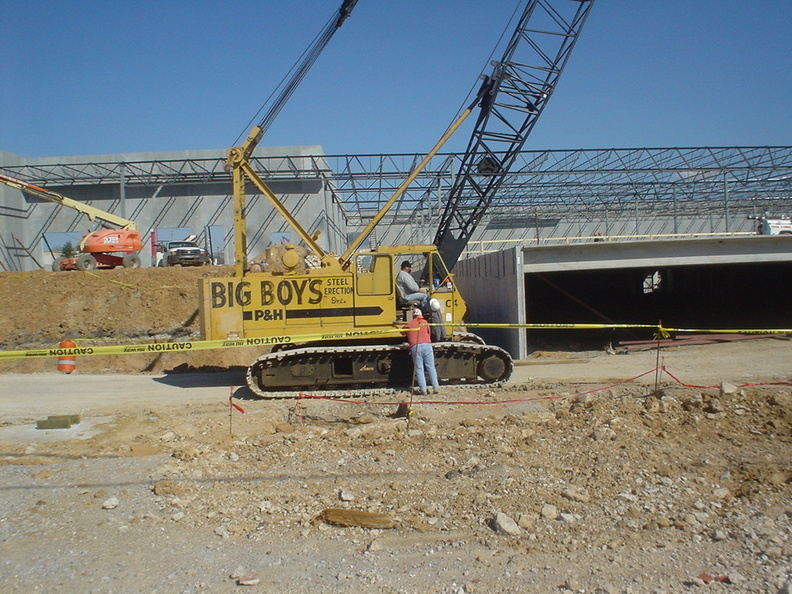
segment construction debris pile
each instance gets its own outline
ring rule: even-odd
[[[775,592],[790,587],[792,444],[792,392],[787,388],[753,388],[732,392],[670,388],[651,396],[644,387],[632,385],[592,395],[504,404],[418,406],[409,419],[391,417],[396,407],[322,402],[240,402],[243,414],[224,405],[163,406],[108,420],[103,432],[87,440],[45,444],[10,444],[3,447],[6,491],[0,538],[6,545],[0,576],[18,592],[35,584],[49,590],[60,584],[110,590],[224,591],[243,579],[277,592],[319,591],[419,592],[571,591],[576,592],[676,592],[708,583],[722,592]],[[552,395],[574,386],[545,384],[479,394],[450,394],[450,398],[522,399]],[[81,553],[72,551],[74,534],[80,534]]]

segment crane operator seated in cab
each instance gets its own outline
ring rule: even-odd
[[[396,278],[396,285],[400,296],[405,304],[412,301],[418,301],[419,308],[423,311],[427,311],[429,299],[425,289],[421,289],[411,274],[411,263],[406,260],[401,263],[401,269]]]

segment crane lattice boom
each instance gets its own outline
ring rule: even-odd
[[[495,63],[492,73],[485,82],[488,88],[479,104],[480,111],[458,174],[450,190],[434,241],[449,270],[454,266],[550,98],[593,4],[593,0],[529,0],[501,60]]]

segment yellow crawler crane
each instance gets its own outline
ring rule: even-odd
[[[483,82],[476,97],[341,256],[325,252],[252,169],[249,159],[267,128],[330,38],[350,14],[357,0],[346,0],[305,54],[305,58],[261,122],[251,130],[244,144],[228,150],[227,167],[232,173],[235,219],[235,276],[202,280],[200,314],[204,339],[244,339],[250,344],[273,345],[270,352],[258,358],[248,369],[248,386],[261,396],[285,396],[298,389],[367,393],[373,389],[410,386],[413,370],[400,328],[412,312],[397,293],[396,276],[401,262],[407,259],[422,276],[428,296],[439,301],[442,321],[451,330],[448,341],[434,344],[439,380],[447,383],[496,382],[508,380],[514,365],[508,352],[462,330],[467,308],[450,271],[476,227],[552,93],[594,0],[528,0],[503,56]],[[451,191],[433,245],[401,245],[360,251],[359,247],[423,169],[476,107],[481,109],[463,161],[463,167]],[[264,195],[298,235],[305,246],[287,246],[264,266],[258,263],[248,266],[245,211],[247,182]]]
[[[357,0],[346,0],[303,56],[306,56],[260,123],[252,129],[244,143],[228,150],[227,167],[232,173],[235,222],[235,273],[233,277],[205,279],[199,284],[201,331],[204,339],[246,339],[253,343],[273,345],[270,352],[258,358],[247,371],[248,386],[260,396],[279,396],[297,389],[336,389],[348,393],[390,386],[410,386],[413,369],[400,328],[410,314],[409,304],[401,302],[397,294],[396,275],[400,261],[409,260],[431,281],[426,292],[440,301],[443,320],[450,328],[460,325],[467,308],[435,246],[396,246],[358,252],[358,248],[390,208],[472,110],[475,102],[464,112],[342,256],[325,253],[312,234],[307,233],[253,169],[249,159],[270,123],[333,35],[351,13]],[[435,345],[439,379],[447,381],[475,381],[480,377],[489,382],[508,379],[513,367],[509,353],[497,347],[488,347],[476,336],[458,332],[452,341]],[[245,213],[246,197],[245,187],[248,179],[290,224],[305,246],[286,246],[264,271],[259,263],[248,266]]]
[[[247,379],[250,389],[262,396],[279,396],[296,389],[318,389],[368,392],[373,388],[411,385],[412,366],[400,328],[410,315],[410,305],[399,298],[395,280],[401,261],[408,260],[426,276],[428,296],[440,301],[442,321],[450,328],[461,328],[467,308],[435,245],[400,245],[361,251],[357,249],[405,190],[472,110],[473,104],[454,123],[342,256],[325,253],[313,236],[303,229],[255,172],[247,160],[262,134],[257,126],[243,145],[229,150],[228,164],[234,179],[236,250],[235,277],[203,279],[200,286],[200,317],[204,339],[261,339],[276,346],[249,366]],[[247,262],[244,182],[249,179],[286,219],[308,249],[307,257],[295,245],[283,248],[272,271],[250,272]],[[448,342],[435,343],[435,356],[439,380],[446,382],[506,381],[514,367],[509,353],[499,347],[485,345],[479,337],[459,330],[452,334]]]

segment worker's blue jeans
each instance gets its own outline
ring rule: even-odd
[[[425,293],[418,292],[418,293],[407,294],[404,298],[406,302],[415,301],[419,301],[419,308],[425,312],[428,308],[429,296]]]
[[[431,343],[420,343],[413,346],[410,351],[414,365],[415,375],[420,391],[425,394],[427,390],[426,374],[428,374],[429,381],[434,389],[438,389],[439,387],[434,358],[433,348]]]

